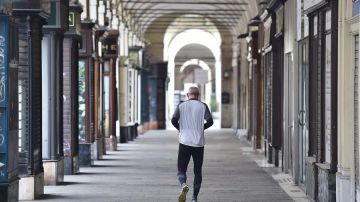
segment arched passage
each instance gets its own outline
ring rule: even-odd
[[[210,50],[212,54],[215,59],[215,66],[216,100],[220,104],[221,94],[221,40],[219,32],[214,34],[203,30],[197,29],[189,29],[175,35],[170,41],[166,33],[164,39],[164,60],[168,62],[168,75],[170,79],[168,90],[168,115],[171,115],[173,112],[175,107],[173,103],[174,103],[174,99],[175,75],[175,59],[180,50],[184,47],[191,44],[196,44],[201,45],[206,47]],[[167,44],[165,43],[170,42]]]
[[[183,72],[186,68],[191,67],[195,65],[198,66],[204,70],[208,71],[208,81],[205,85],[205,102],[209,105],[210,105],[212,89],[212,85],[211,82],[212,78],[212,74],[211,69],[208,64],[201,60],[197,59],[193,59],[186,61],[180,68],[180,72]]]

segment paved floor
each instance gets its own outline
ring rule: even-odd
[[[118,145],[119,151],[107,153],[104,160],[96,161],[94,167],[86,168],[81,168],[80,173],[72,176],[65,176],[65,184],[57,186],[45,186],[45,196],[40,201],[69,201],[124,202],[158,202],[167,201],[176,202],[179,191],[179,187],[177,183],[176,174],[177,146],[178,147],[176,131],[150,131],[131,143]],[[206,132],[206,142],[203,172],[203,184],[198,201],[205,202],[276,201],[294,201],[281,188],[278,182],[272,177],[251,158],[243,148],[249,147],[234,136],[232,130],[215,130]],[[188,174],[188,184],[192,186],[192,163],[190,163]]]

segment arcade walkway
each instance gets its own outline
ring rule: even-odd
[[[45,186],[45,196],[40,201],[87,201],[106,202],[110,201],[123,202],[138,202],[147,201],[151,202],[164,201],[176,201],[179,190],[176,178],[177,138],[175,131],[150,131],[129,144],[119,144],[117,152],[108,152],[104,159],[95,162],[95,166],[90,168],[81,168],[79,174],[65,177],[65,183],[58,186]],[[203,172],[203,188],[199,196],[199,201],[207,202],[254,201],[293,201],[279,186],[283,180],[276,181],[269,175],[277,170],[274,168],[262,169],[253,161],[260,156],[252,153],[248,145],[236,138],[231,130],[209,130],[206,134],[205,158]],[[308,201],[303,198],[297,186],[292,185],[290,192],[298,194],[294,201]],[[189,185],[192,185],[192,162],[189,171]]]

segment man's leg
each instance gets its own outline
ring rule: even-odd
[[[186,183],[186,175],[187,167],[189,163],[191,155],[191,151],[190,147],[185,145],[179,144],[178,164],[178,174],[177,174],[180,184],[182,188],[180,189],[182,189],[179,196],[178,201],[179,202],[185,202],[186,200],[186,196],[189,189],[188,185]]]
[[[178,163],[177,161],[178,171],[177,175],[180,183],[180,185],[181,185],[186,182],[187,177],[186,176],[187,169],[190,159],[191,155],[191,151],[189,147],[190,146],[182,145],[184,144],[179,144]]]
[[[200,147],[198,148],[194,148],[194,150],[192,154],[194,165],[194,185],[193,198],[196,199],[199,193],[201,187],[202,179],[202,169],[204,154],[204,147]]]

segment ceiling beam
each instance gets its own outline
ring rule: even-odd
[[[173,2],[169,1],[155,1],[137,0],[128,0],[124,1],[121,1],[122,3],[129,4],[129,3],[134,4],[138,3],[145,4],[181,4],[198,5],[248,5],[248,3],[244,2],[232,1],[234,2],[208,2],[202,1],[198,2],[194,1],[191,2],[187,1],[177,1]]]
[[[204,11],[221,12],[244,12],[247,10],[240,8],[242,9],[215,9],[217,8],[211,9],[189,9],[191,8],[185,9],[181,8],[177,9],[163,8],[126,8],[123,10],[130,11],[184,11],[189,12],[194,11],[199,12]],[[134,12],[129,12],[132,13]]]
[[[198,24],[186,23],[180,23],[171,25],[171,26],[177,26],[175,27],[182,26],[186,26],[207,27],[220,27],[225,26],[227,27],[229,25],[235,25],[239,23],[233,22],[223,22],[227,24],[211,25]],[[170,26],[170,24],[162,23],[158,23],[156,24],[139,24],[142,25],[151,25],[151,27],[161,27],[165,26],[168,27]]]
[[[229,21],[240,21],[242,16],[241,15],[239,16],[217,15],[213,16],[207,15],[202,17],[196,18],[199,19],[211,19],[209,20],[213,23],[219,23]],[[140,23],[146,22],[145,23],[156,21],[156,19],[160,18],[161,17],[159,16],[150,15],[152,16],[143,16],[136,18],[134,18],[135,22]],[[166,18],[161,18],[161,19],[165,20],[167,19],[171,20],[180,19],[196,19],[194,18],[185,18],[177,16],[171,17],[170,16],[166,16]]]
[[[220,13],[198,13],[195,15],[200,15],[202,16],[198,18],[206,18],[219,20],[217,19],[230,19],[239,20],[242,16],[242,14],[238,14]],[[140,21],[143,19],[156,19],[161,17],[172,18],[186,18],[180,15],[184,15],[187,13],[176,13],[178,14],[172,13],[162,13],[163,15],[168,14],[173,14],[171,15],[162,16],[159,12],[158,14],[150,13],[148,14],[136,15],[132,15],[132,17],[136,20]]]
[[[140,25],[173,25],[192,25],[196,26],[201,25],[205,25],[204,22],[205,21],[193,21],[189,22],[169,21],[156,21],[152,22],[142,22],[137,24]],[[220,25],[214,24],[208,24],[205,26],[218,26],[225,23],[228,24],[237,24],[240,22],[232,21],[223,21],[218,24]]]
[[[220,28],[197,28],[200,29],[208,31],[230,31],[233,29],[231,28],[227,28],[224,27]],[[145,30],[146,33],[164,33],[163,28],[163,30],[159,28],[151,28],[151,27]],[[179,28],[179,31],[172,29],[165,32],[168,33],[177,33],[181,31],[181,32],[185,30],[183,29],[189,28],[187,27],[182,27],[184,28]]]
[[[241,14],[237,15],[223,14],[203,14],[203,16],[197,18],[203,19],[204,18],[213,19],[219,17],[221,17],[221,19],[233,19],[238,20],[240,16],[241,18],[242,16]],[[150,14],[152,15],[145,15],[141,16],[139,15],[131,16],[137,19],[156,19],[161,17],[165,17],[171,19],[180,18],[178,19],[187,18],[182,16],[177,15],[165,16]]]

